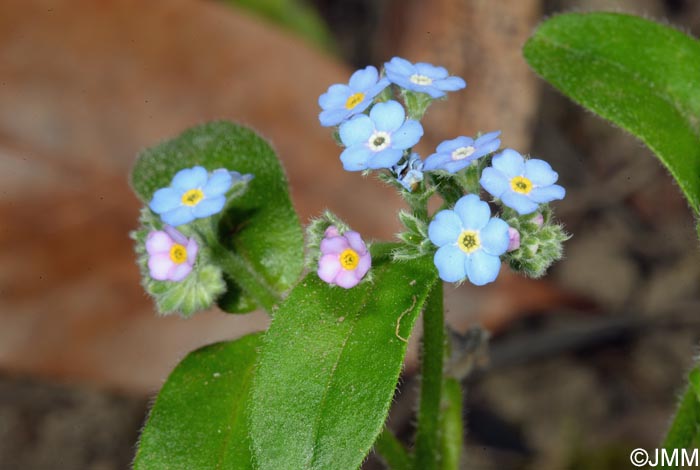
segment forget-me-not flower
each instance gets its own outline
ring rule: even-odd
[[[203,166],[196,166],[192,168],[180,170],[173,178],[169,187],[160,189],[155,192],[149,206],[155,213],[159,214],[164,222],[172,226],[179,226],[190,222],[196,219],[211,216],[221,211],[226,203],[226,194],[235,182],[248,181],[253,175],[243,175],[223,169],[218,169],[209,174]]]
[[[433,258],[441,279],[448,282],[457,282],[467,278],[475,285],[483,285],[495,280],[499,273],[501,264],[499,256],[505,253],[509,245],[509,225],[499,218],[491,218],[490,206],[472,193],[459,199],[453,210],[445,210],[438,212],[428,227],[429,240],[439,247]]]
[[[393,83],[401,87],[412,91],[425,93],[435,99],[445,96],[445,92],[450,91],[456,91],[466,87],[466,83],[462,78],[454,76],[449,76],[448,71],[444,68],[421,62],[414,64],[400,57],[395,57],[385,64],[385,70],[387,78]]]
[[[482,135],[475,140],[469,137],[461,136],[454,139],[445,141],[438,145],[436,152],[426,158],[424,166],[424,171],[437,170],[444,170],[450,173],[455,173],[466,167],[473,161],[481,157],[497,150],[500,146],[500,130]]]
[[[353,73],[348,84],[335,84],[330,86],[327,92],[320,96],[318,102],[323,110],[319,115],[320,125],[328,127],[337,125],[354,115],[362,112],[369,107],[375,97],[391,83],[384,77],[380,79],[377,69],[371,65]]]
[[[561,186],[554,184],[558,180],[558,175],[547,162],[539,159],[530,159],[526,160],[516,151],[512,149],[507,149],[492,158],[492,166],[484,169],[480,181],[483,188],[493,196],[500,199],[507,206],[515,210],[521,215],[529,214],[537,210],[539,204],[562,199],[565,195],[565,189]]]
[[[384,103],[378,103],[371,110],[368,116],[363,114],[352,118],[341,125],[339,131],[341,141],[347,147],[342,153],[340,158],[346,171],[358,171],[370,169],[390,168],[400,160],[405,150],[416,144],[423,135],[423,129],[420,123],[414,120],[406,120],[404,108],[396,101],[391,100]]]
[[[166,225],[163,231],[153,231],[149,233],[145,243],[146,249],[149,255],[148,264],[150,275],[154,280],[169,281],[179,282],[189,275],[196,260],[198,245],[193,238],[188,239],[173,227]]]
[[[320,278],[327,283],[348,289],[356,286],[371,268],[371,255],[359,233],[352,231],[347,231],[341,235],[335,226],[329,226],[320,245],[321,255],[319,260],[317,273]]]

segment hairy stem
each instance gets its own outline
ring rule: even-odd
[[[411,470],[413,467],[412,456],[406,450],[399,440],[394,435],[389,429],[385,428],[375,442],[375,451],[385,462],[391,470]]]
[[[431,292],[426,302],[423,314],[423,329],[422,372],[415,451],[415,468],[423,470],[439,469],[440,453],[440,412],[443,378],[443,363],[445,347],[443,300],[443,284],[439,281]]]

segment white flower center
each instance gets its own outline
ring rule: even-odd
[[[368,145],[371,151],[378,152],[383,150],[390,146],[391,142],[391,137],[389,133],[382,131],[375,131],[370,137],[368,141]]]
[[[417,85],[427,86],[432,84],[433,80],[429,77],[424,75],[418,74],[414,74],[410,76],[409,80],[413,83]]]
[[[461,147],[453,151],[450,158],[454,161],[462,160],[470,156],[475,152],[475,148],[472,146],[465,147]]]

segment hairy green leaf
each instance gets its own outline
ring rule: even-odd
[[[347,290],[327,285],[314,273],[309,274],[292,292],[276,314],[266,335],[254,384],[251,417],[251,432],[256,462],[264,469],[355,469],[360,465],[384,424],[401,368],[409,335],[428,294],[437,281],[437,273],[429,256],[397,264],[389,261],[390,246],[373,246],[373,281]]]
[[[134,470],[253,469],[248,430],[246,405],[249,394],[258,348],[261,342],[261,334],[251,334],[234,341],[217,343],[190,353],[172,372],[157,398],[141,436],[134,464]]]
[[[252,280],[261,290],[280,293],[289,289],[297,280],[303,265],[303,233],[289,196],[286,178],[277,157],[268,143],[249,129],[229,122],[219,121],[197,126],[185,131],[181,135],[142,152],[132,172],[132,185],[142,201],[147,204],[157,189],[169,186],[174,175],[181,169],[200,165],[210,170],[225,168],[254,176],[245,193],[228,204],[220,225],[220,235],[222,244],[232,251],[232,259],[226,264],[228,291],[220,301],[221,307],[230,312],[250,311],[255,305],[261,303],[242,280]]]
[[[524,56],[536,72],[573,100],[640,138],[659,158],[675,178],[696,214],[700,214],[700,42],[676,29],[634,16],[610,13],[562,14],[545,21],[524,46]]]

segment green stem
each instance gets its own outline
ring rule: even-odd
[[[391,470],[411,470],[413,467],[412,457],[400,442],[389,429],[385,428],[375,442],[375,452],[380,455]]]
[[[443,400],[441,420],[441,470],[459,470],[463,440],[463,424],[462,417],[463,413],[462,400],[462,393],[460,384],[457,379],[450,377],[445,377],[443,385]]]
[[[440,411],[443,377],[443,363],[445,347],[444,317],[443,306],[443,284],[439,281],[431,292],[427,300],[423,314],[423,323],[424,327],[423,340],[421,389],[417,423],[415,469],[430,470],[439,468],[440,452],[439,428],[440,424]]]
[[[258,305],[270,313],[278,306],[281,300],[279,293],[266,282],[260,275],[250,268],[241,257],[227,249],[214,239],[210,239],[207,243],[211,253],[211,260],[222,268],[234,281],[238,285],[249,295],[253,298]]]

